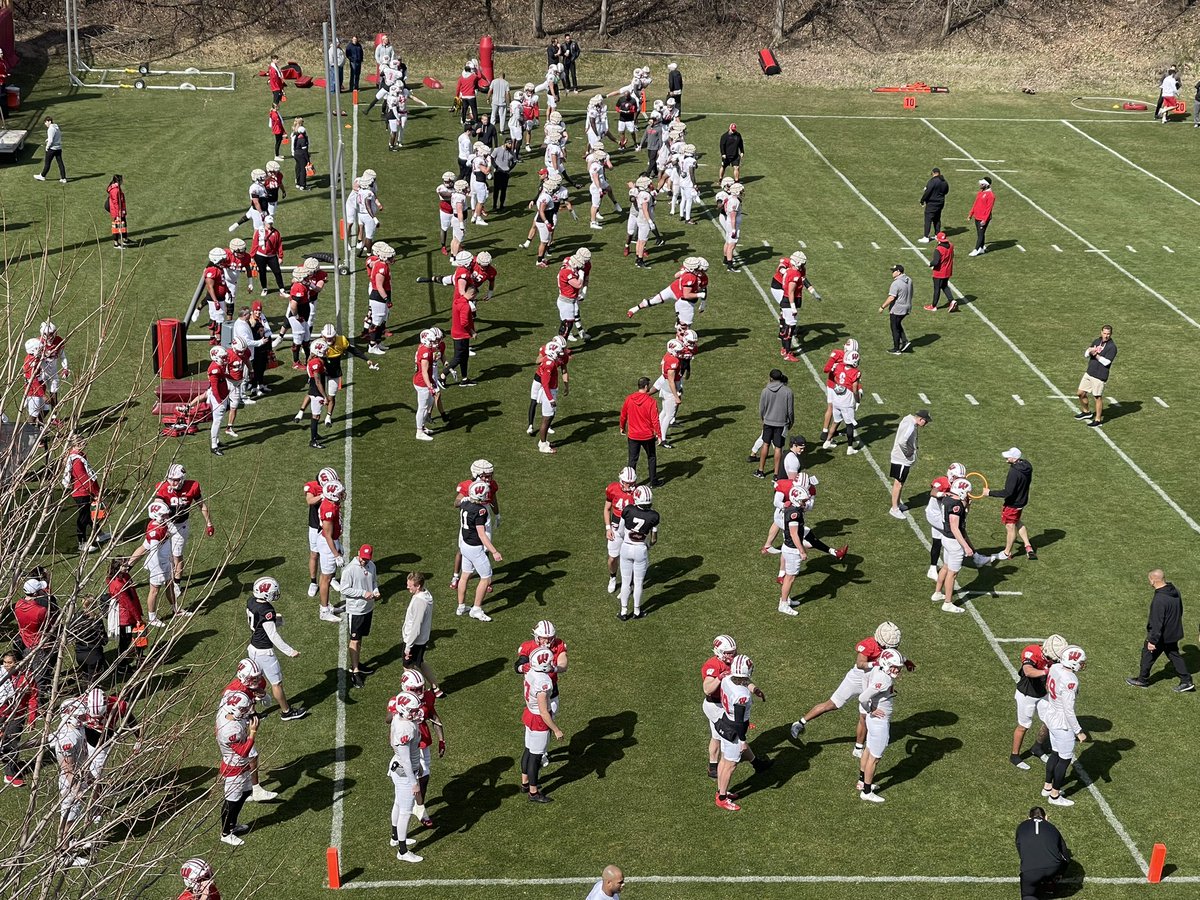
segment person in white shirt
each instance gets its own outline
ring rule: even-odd
[[[908,507],[900,502],[900,494],[912,467],[916,461],[918,449],[918,435],[917,428],[926,426],[931,420],[928,410],[922,409],[903,418],[898,427],[891,452],[890,461],[890,475],[892,479],[890,516],[902,520]]]
[[[624,875],[621,869],[614,865],[608,865],[604,869],[600,880],[595,883],[584,900],[620,900],[620,892],[624,885]]]
[[[867,671],[864,676],[864,687],[859,696],[859,713],[866,718],[866,741],[862,756],[857,787],[861,799],[877,803],[883,803],[885,798],[875,792],[873,783],[877,765],[890,741],[890,723],[892,716],[895,691],[895,681],[905,669],[904,657],[897,649],[891,648],[882,651],[875,667]]]
[[[1079,674],[1087,664],[1086,654],[1080,646],[1070,645],[1063,653],[1060,661],[1052,665],[1047,676],[1047,694],[1037,704],[1038,717],[1047,726],[1052,750],[1046,764],[1046,779],[1041,792],[1052,804],[1060,806],[1073,806],[1075,802],[1061,794],[1067,771],[1073,759],[1075,742],[1085,742],[1089,737],[1081,728],[1075,709],[1076,700],[1080,687]]]
[[[334,44],[330,46],[328,53],[329,73],[329,84],[332,85],[336,68],[336,78],[339,93],[344,92],[344,68],[346,59],[345,54],[340,46]]]
[[[394,800],[391,811],[391,846],[397,848],[397,860],[410,863],[420,863],[424,858],[407,849],[407,829],[414,805],[423,802],[419,781],[421,768],[420,740],[418,727],[424,716],[420,697],[414,693],[402,692],[390,701],[396,712],[391,719],[389,727],[389,742],[393,750],[393,757],[389,765],[388,774],[394,785]]]
[[[1171,66],[1161,82],[1159,103],[1156,109],[1156,117],[1160,119],[1162,124],[1166,124],[1169,115],[1175,112],[1179,90],[1181,85],[1178,77],[1176,67]]]
[[[464,124],[463,129],[457,140],[457,156],[459,168],[459,179],[467,179],[470,173],[470,164],[473,154],[473,124]]]
[[[59,727],[51,734],[50,741],[59,766],[58,786],[60,795],[60,813],[62,829],[65,833],[79,817],[83,808],[83,798],[87,785],[87,767],[86,762],[88,747],[84,725],[85,708],[79,700],[73,698],[62,705]],[[89,858],[72,852],[68,857],[73,867],[88,866]]]
[[[57,162],[61,183],[67,183],[67,177],[62,154],[62,136],[61,129],[48,115],[44,120],[44,124],[47,130],[45,145],[45,157],[43,169],[40,174],[34,176],[35,180],[45,181],[53,162]]]
[[[395,50],[391,43],[388,35],[384,34],[380,36],[380,43],[375,47],[374,54],[374,58],[377,66],[381,69],[388,67],[395,57]]]
[[[433,597],[426,588],[424,574],[412,572],[407,575],[407,590],[412,594],[406,613],[402,631],[402,639],[404,643],[404,666],[419,670],[438,698],[444,696],[432,669],[425,660],[426,649],[430,638],[433,612]]]
[[[373,546],[364,543],[356,557],[348,562],[343,568],[340,580],[341,594],[345,601],[345,611],[348,616],[349,652],[349,677],[354,687],[363,687],[365,683],[364,676],[372,671],[362,667],[360,657],[362,640],[371,633],[374,604],[382,596],[379,589],[376,567],[373,561]]]

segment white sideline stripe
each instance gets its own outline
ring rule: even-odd
[[[956,172],[968,172],[972,173],[979,172],[987,172],[991,173],[996,172],[1010,174],[1016,174],[1021,170],[993,169],[967,168],[957,168]]]
[[[1017,637],[1009,638],[998,638],[995,639],[1000,643],[1019,643],[1030,644],[1037,643],[1039,644],[1045,639],[1041,638],[1021,638]]]
[[[1169,405],[1160,397],[1156,396],[1153,398],[1162,408],[1170,408]]]
[[[989,596],[993,597],[1016,596],[1023,596],[1023,592],[1019,591],[997,591],[993,590],[981,591],[970,591],[972,590],[960,591],[956,590],[956,595],[973,596]]]
[[[872,396],[877,405],[882,405],[883,401],[882,397],[877,393],[872,392]]]
[[[1200,207],[1200,201],[1184,192],[1143,167],[1135,163],[1112,148],[1099,141],[1074,125],[1069,120],[1061,120],[1064,125],[1111,154],[1123,162],[1167,188],[1179,196],[1195,205]],[[1169,248],[1163,247],[1172,253]]]
[[[1020,406],[1025,406],[1025,401],[1018,395],[1013,393],[1012,397],[1016,403]]]
[[[1041,124],[1051,123],[1058,124],[1065,120],[1058,118],[943,116],[925,117],[932,121],[951,122],[998,122],[1020,124],[1024,123]],[[913,121],[912,115],[868,115],[787,113],[781,117],[818,120],[904,121],[909,122]],[[1156,121],[1147,121],[1139,119],[1086,118],[1069,120],[1082,124],[1124,125],[1129,126],[1156,126],[1160,124]],[[689,115],[721,117],[762,118],[780,118],[782,114],[748,113],[737,111],[689,111]],[[570,112],[582,113],[580,108]]]
[[[975,406],[979,405],[978,401],[973,395],[969,394],[964,394],[964,396],[971,406]]]
[[[1077,760],[1074,765],[1080,779],[1095,799],[1105,818],[1124,844],[1142,873],[1148,873],[1148,863],[1123,825]],[[922,255],[919,249],[909,241],[893,222],[856,187],[786,115],[784,120],[826,166],[903,241],[909,244],[914,253]],[[1018,673],[971,600],[967,600],[964,605],[984,635],[992,649],[1015,681]],[[1051,390],[1061,393],[1021,350],[978,309],[976,303],[967,306],[1005,342]],[[1102,434],[1102,438],[1153,488],[1200,534],[1200,527],[1107,436]],[[905,512],[905,518],[925,549],[931,548],[928,540],[909,512]],[[886,491],[890,489],[887,478],[875,462],[868,448],[864,448],[867,459],[875,470]],[[766,295],[748,270],[748,274],[770,309]],[[807,357],[802,357],[820,386],[820,380]]]
[[[1173,249],[1166,245],[1162,245],[1162,247],[1166,252],[1174,254],[1172,253],[1176,252]]]
[[[1051,244],[1052,249],[1055,251],[1060,253],[1063,252],[1061,248],[1056,244]],[[1102,252],[1098,250],[1097,250],[1094,252]]]
[[[961,157],[943,157],[943,161],[957,161],[968,162],[973,161],[972,159]],[[1007,160],[999,159],[980,159],[975,161],[981,163],[1003,163]]]
[[[930,400],[925,393],[919,393],[918,396],[921,401],[926,405],[930,404]]]
[[[343,614],[339,626],[338,682],[336,689],[335,758],[333,785],[333,801],[330,846],[337,848],[340,854],[345,818],[344,801],[346,769],[346,707],[343,699],[346,689],[346,670],[348,663],[348,615]],[[348,487],[343,505],[342,522],[344,547],[349,547],[353,491],[351,434],[352,430],[354,381],[353,376],[354,356],[346,353],[344,421],[344,462],[343,483]],[[355,322],[356,263],[350,262],[348,312],[345,324],[347,331],[352,334]],[[352,117],[352,172],[357,173],[358,155],[358,105],[354,103]]]
[[[704,875],[648,875],[639,877],[631,876],[624,879],[631,884],[943,884],[1018,884],[1019,878],[1009,876],[931,875]],[[364,882],[351,881],[343,884],[341,889],[556,886],[593,884],[599,879],[595,875],[545,878],[487,878],[387,880]],[[1062,883],[1083,884],[1126,885],[1150,884],[1145,877],[1103,877],[1088,876],[1081,878],[1063,878]],[[1200,876],[1166,876],[1161,883],[1165,885],[1170,883],[1191,884],[1200,883]]]
[[[1102,254],[1110,251],[1099,249],[1085,249],[1084,253],[1098,253]]]
[[[1190,316],[1167,298],[1130,272],[1106,253],[1100,252],[1101,257],[1144,291],[1157,299],[1195,328],[1200,329],[1200,322]],[[1095,245],[1044,209],[1029,197],[1003,178],[997,177],[998,181],[1038,212],[1088,248],[1097,249]],[[928,119],[921,119],[925,124],[954,148],[965,155],[969,155],[965,149],[951,139]],[[1136,252],[1131,246],[1127,245],[1128,250]]]
[[[885,214],[868,199],[785,115],[781,117],[837,177],[906,244],[909,249],[924,260],[924,255]],[[1149,487],[1196,533],[1200,535],[1200,525],[1124,451],[1101,429],[1092,429],[1139,477]],[[972,303],[965,307],[975,315],[1007,345],[1048,388],[1070,408],[1075,409],[1074,397],[1064,394],[1029,358],[1021,349],[980,310],[978,304]],[[962,293],[951,283],[950,288],[961,297]]]

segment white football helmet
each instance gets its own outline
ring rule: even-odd
[[[51,321],[45,321],[40,324],[39,333],[44,337],[48,337],[54,335],[57,331],[57,326]]]
[[[163,524],[170,518],[171,512],[170,508],[166,503],[159,499],[154,499],[149,504],[147,510],[148,517],[155,524]]]
[[[720,184],[721,189],[726,191],[733,186],[736,182],[732,177],[727,176],[721,179]]]
[[[360,182],[363,186],[374,184],[377,178],[377,172],[372,168],[365,168],[360,178]]]
[[[405,668],[402,674],[401,681],[401,686],[402,692],[408,692],[417,694],[424,689],[426,683],[423,674],[417,669]]]
[[[434,339],[433,333],[431,329],[425,329],[420,332],[419,341],[422,346],[429,348],[434,348],[438,345],[438,341]]]
[[[644,507],[651,506],[653,501],[653,495],[650,487],[643,485],[635,488],[633,492],[633,501],[635,506]]]
[[[695,145],[689,143],[684,145],[683,151],[684,155],[689,156],[694,156],[696,151]]]
[[[586,247],[581,247],[575,251],[574,257],[586,263],[590,261],[592,257],[592,253],[590,249]]]
[[[328,342],[336,338],[337,335],[336,326],[333,322],[327,323],[322,327],[320,334],[322,339],[326,340]]]
[[[389,705],[395,709],[396,713],[413,722],[421,722],[425,718],[420,698],[415,693],[404,691],[394,697]]]
[[[618,482],[623,487],[631,488],[636,484],[637,478],[637,474],[634,468],[628,466],[621,469],[618,475]]]
[[[812,477],[807,472],[801,472],[793,479],[792,488],[800,488],[804,491],[805,495],[811,496],[814,483]]]
[[[265,576],[255,580],[252,590],[252,596],[259,601],[273,602],[279,599],[280,593],[280,586],[276,579],[269,576]]]
[[[640,190],[644,191],[650,188],[652,181],[648,176],[639,176],[635,181],[635,186]]]
[[[843,352],[859,352],[859,345],[856,339],[850,338],[845,341],[843,348]]]
[[[722,634],[713,639],[713,649],[714,655],[720,658],[726,663],[730,663],[736,654],[737,650],[736,641],[730,635]]]
[[[442,180],[444,184],[451,185],[456,179],[454,173],[447,171],[442,174]]]
[[[562,180],[561,176],[555,173],[551,173],[545,180],[545,187],[553,191],[558,189],[562,184]]]
[[[108,713],[108,699],[103,690],[99,688],[93,688],[81,698],[87,716],[94,721],[102,719]]]
[[[875,629],[874,637],[877,643],[884,648],[894,648],[898,647],[901,641],[901,629],[895,623],[888,621],[884,621]]]
[[[217,363],[226,363],[228,356],[228,352],[224,347],[218,346],[214,346],[210,348],[210,361]]]
[[[542,353],[548,361],[557,361],[561,356],[562,351],[558,344],[549,342],[542,347]]]
[[[243,252],[246,248],[246,244],[243,239],[235,237],[229,241],[229,250],[236,252]]]
[[[553,671],[554,667],[554,652],[547,647],[540,647],[530,654],[529,661],[530,669],[537,672],[546,673]]]
[[[693,330],[689,328],[680,334],[680,340],[688,347],[694,349],[698,343],[698,334]]]
[[[1067,640],[1062,636],[1058,634],[1052,634],[1043,641],[1042,646],[1043,654],[1049,659],[1053,661],[1058,661],[1062,659],[1069,646]]]
[[[801,251],[796,251],[790,255],[790,262],[797,267],[806,265],[807,261],[807,257],[805,253]]]
[[[466,267],[471,265],[474,259],[471,253],[467,251],[459,251],[451,260],[456,267]]]
[[[454,182],[454,190],[461,193],[467,191],[469,187],[469,183],[463,179],[459,179]]]
[[[495,469],[493,464],[488,459],[478,459],[471,464],[470,471],[473,478],[478,478],[485,475],[490,475],[494,474]]]
[[[224,249],[217,247],[215,247],[208,252],[208,259],[211,264],[216,265],[223,263],[226,259],[226,254]]]
[[[553,639],[556,635],[556,629],[553,623],[548,620],[540,620],[535,626],[532,632],[533,637],[540,639]]]
[[[335,469],[331,467],[323,467],[319,472],[317,476],[317,481],[323,488],[325,484],[331,483],[340,482],[340,477]]]
[[[689,256],[683,262],[682,267],[685,271],[692,272],[696,271],[699,265],[699,258],[695,256]]]
[[[904,657],[899,651],[893,648],[889,648],[882,651],[878,661],[878,667],[894,675],[904,668]]]
[[[475,261],[482,267],[490,266],[493,260],[493,257],[491,253],[487,251],[482,251],[475,257]]]
[[[970,481],[964,478],[956,479],[951,483],[950,490],[951,495],[960,500],[966,500],[970,493],[972,487]]]
[[[42,348],[42,344],[40,338],[31,338],[25,341],[24,348],[27,355],[35,355],[39,354]]]
[[[963,464],[955,462],[948,467],[946,475],[950,480],[962,479],[966,477],[967,471]]]
[[[261,669],[256,662],[248,658],[243,658],[238,664],[236,672],[236,676],[239,681],[248,686],[260,684],[263,678],[263,674]]]
[[[432,333],[435,340],[439,342],[443,339],[444,335],[443,331],[437,326],[434,326],[429,329]]]
[[[745,189],[745,185],[739,182],[730,187],[729,192],[731,196],[737,198],[741,197]]]
[[[186,476],[186,468],[181,464],[176,463],[169,466],[166,476],[166,480],[170,486],[177,489],[182,483]]]
[[[245,693],[241,691],[231,691],[224,696],[222,702],[224,708],[232,712],[236,718],[241,719],[247,717],[253,708],[253,700]]]
[[[329,348],[328,343],[322,338],[318,338],[310,344],[310,353],[320,358],[324,358]]]
[[[258,168],[252,170],[251,175],[252,181],[260,183],[265,180],[266,174],[265,170]]]
[[[736,655],[730,664],[730,675],[735,678],[751,678],[754,666],[752,661],[747,655]]]
[[[265,164],[265,168],[267,172],[275,173],[276,172],[281,172],[281,167],[278,161],[271,160]]]
[[[810,494],[807,488],[798,484],[794,484],[789,491],[788,499],[792,506],[803,509],[807,504],[810,498]]]
[[[858,351],[852,351],[854,350],[845,352],[843,359],[844,365],[854,368],[858,367],[860,360],[860,355]]]
[[[346,492],[344,485],[340,482],[332,482],[322,486],[322,497],[324,500],[337,503],[341,501],[344,497]]]
[[[197,893],[206,883],[212,881],[215,876],[212,866],[202,858],[191,858],[184,862],[180,870],[180,875],[186,888],[193,893]]]
[[[291,269],[290,277],[293,284],[299,283],[304,281],[308,274],[307,270],[302,266],[296,266]]]
[[[1085,651],[1080,647],[1076,645],[1069,645],[1065,649],[1059,662],[1060,665],[1069,670],[1074,672],[1078,672],[1082,670],[1086,664],[1087,660]]]
[[[382,260],[389,260],[395,257],[395,250],[391,245],[385,242],[379,241],[373,243],[371,249],[372,254]]]
[[[672,339],[667,342],[667,353],[673,355],[677,356],[683,352],[685,348],[683,342],[677,339]]]
[[[491,485],[486,481],[475,481],[469,487],[467,493],[467,498],[472,502],[483,504],[489,503],[491,496]]]

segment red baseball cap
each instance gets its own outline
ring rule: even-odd
[[[947,241],[947,236],[945,232],[939,232],[935,235],[936,241],[943,242]]]
[[[366,560],[371,560],[373,557],[373,547],[369,544],[365,544],[361,546],[359,553],[359,557]]]
[[[263,310],[263,303],[259,300],[254,300],[251,305],[251,309],[255,311],[259,311]]]

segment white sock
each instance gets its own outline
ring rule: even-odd
[[[424,819],[427,813],[425,804],[415,804],[412,811],[413,816],[419,820]]]

